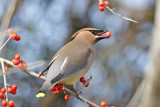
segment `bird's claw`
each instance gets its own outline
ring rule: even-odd
[[[80,99],[79,94],[79,90],[76,90],[75,92],[77,99]]]

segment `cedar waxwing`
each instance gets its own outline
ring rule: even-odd
[[[50,88],[58,83],[64,83],[70,85],[74,85],[83,75],[87,73],[93,62],[95,57],[95,45],[99,40],[104,39],[109,37],[101,36],[97,36],[100,34],[102,34],[106,32],[106,30],[101,30],[93,28],[85,28],[76,32],[71,38],[73,38],[73,40],[72,41],[68,43],[63,47],[55,54],[53,58],[48,65],[43,71],[44,72],[48,70],[49,70],[47,74],[46,80],[45,82],[40,89],[36,96],[37,97],[41,97],[45,96],[45,94]],[[41,72],[41,74],[40,77],[42,74]]]

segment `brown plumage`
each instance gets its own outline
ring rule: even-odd
[[[73,34],[72,38],[74,38],[72,41],[68,43],[57,52],[51,61],[43,72],[44,72],[47,70],[49,70],[47,74],[46,82],[44,83],[36,97],[43,97],[48,89],[54,85],[55,85],[58,83],[63,83],[71,85],[75,84],[83,75],[87,73],[93,62],[95,57],[95,46],[96,42],[107,37],[100,36],[102,37],[96,35],[101,34],[106,32],[106,31],[93,28],[85,28],[78,31],[74,34]]]

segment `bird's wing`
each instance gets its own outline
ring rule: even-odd
[[[46,67],[39,76],[39,78],[42,74],[43,76],[43,73],[49,69],[52,64],[58,56],[57,54],[56,57],[55,55]]]
[[[55,84],[53,83],[60,81],[73,75],[78,72],[82,69],[85,68],[88,62],[88,58],[89,60],[91,53],[92,55],[92,51],[88,48],[86,52],[81,54],[81,58],[77,58],[79,59],[73,62],[75,63],[70,63],[70,59],[71,61],[72,59],[73,58],[66,56],[61,66],[61,71],[56,77],[51,80],[51,84]]]

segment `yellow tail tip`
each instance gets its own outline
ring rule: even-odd
[[[39,93],[36,95],[37,98],[42,97],[46,96],[45,95],[45,93],[41,93],[43,92]]]

